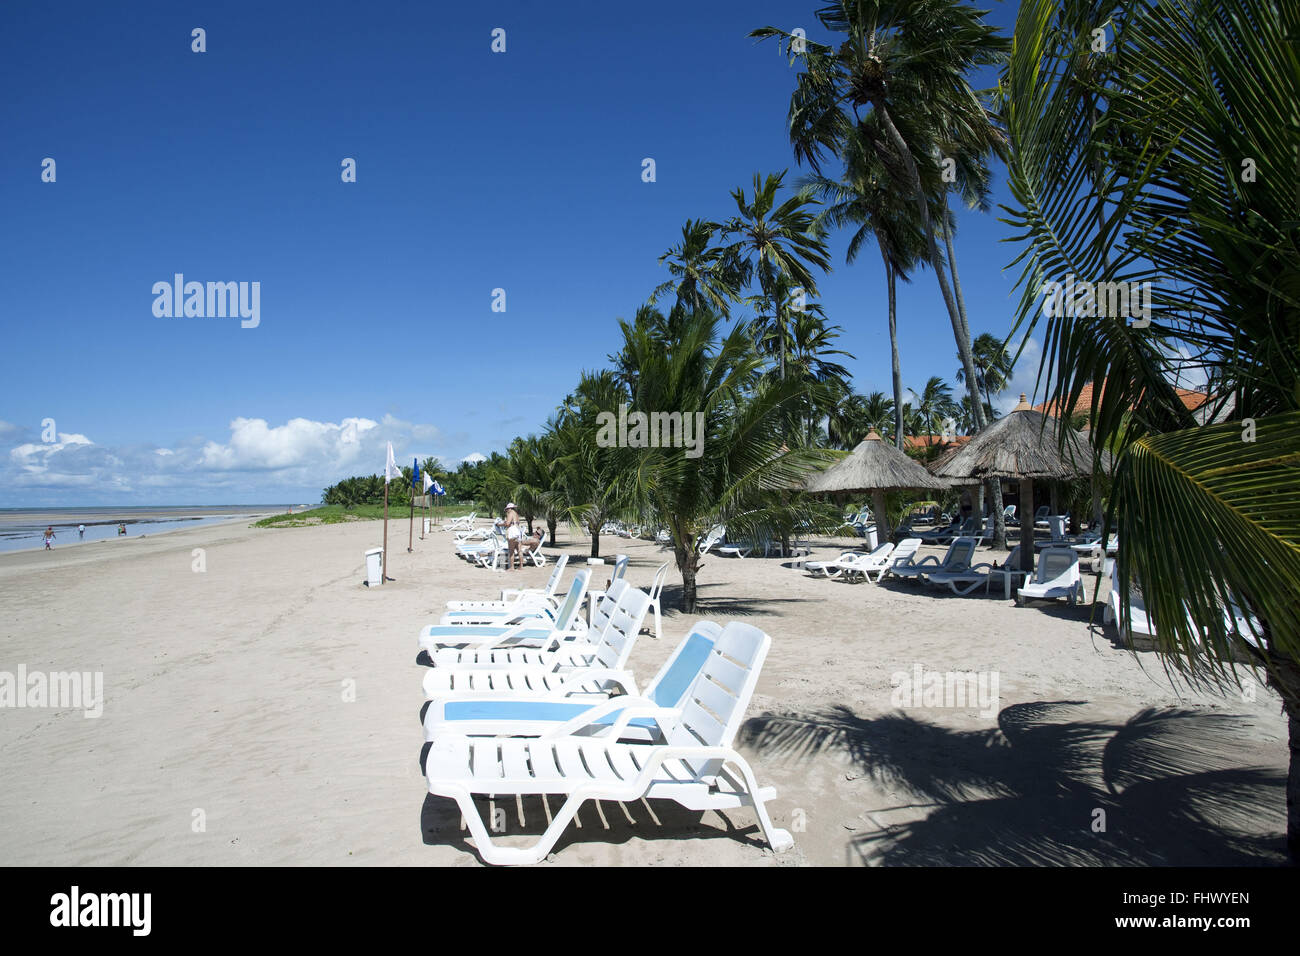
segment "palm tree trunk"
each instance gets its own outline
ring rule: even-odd
[[[699,563],[699,553],[692,538],[685,545],[678,543],[675,548],[678,568],[682,576],[683,589],[682,608],[683,612],[689,614],[695,613],[697,608],[697,595],[696,574]]]
[[[547,525],[549,533],[551,547],[556,547],[556,540],[557,522],[553,517],[547,516]]]
[[[597,558],[600,556],[600,526],[589,527],[591,539],[590,557]]]
[[[956,263],[955,250],[947,220],[948,212],[947,191],[942,194],[943,230],[949,265],[952,275],[954,293],[963,330],[967,352],[971,347],[970,331]],[[1006,549],[1006,530],[1003,512],[1004,507],[1000,481],[995,479],[988,484],[992,499],[990,503],[994,516],[994,535],[992,546],[998,549]],[[972,413],[977,433],[989,424],[985,418],[983,404],[980,397],[978,383],[970,374],[970,369],[966,369],[968,391],[972,407]],[[984,493],[981,488],[981,500]]]
[[[904,166],[925,236],[929,261],[939,283],[942,296],[949,315],[968,387],[976,388],[976,376],[969,334],[948,280],[947,271],[943,266],[935,236],[935,230],[930,216],[927,199],[922,188],[914,160],[907,144],[894,124],[889,111],[883,100],[875,100],[872,105],[880,116],[889,138]],[[982,424],[982,409],[978,409],[978,397],[976,397],[976,424]]]
[[[1288,737],[1289,765],[1286,785],[1287,847],[1292,864],[1300,863],[1300,697],[1296,694],[1300,685],[1300,667],[1280,653],[1273,655],[1273,670],[1277,673],[1269,675],[1268,682],[1281,696],[1288,723]],[[1265,634],[1266,646],[1272,646],[1271,636],[1266,626]]]
[[[877,233],[877,244],[881,249],[884,262],[887,282],[889,336],[891,345],[891,363],[894,404],[895,434],[895,445],[901,451],[904,447],[904,436],[902,402],[901,363],[897,337],[896,316],[896,272],[882,241],[883,237]]]

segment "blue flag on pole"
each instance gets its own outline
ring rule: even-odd
[[[432,487],[434,494],[438,496],[444,496],[446,493],[440,483],[434,480]]]
[[[419,488],[420,482],[420,472],[418,458],[413,459],[414,463],[412,485],[412,489],[416,489]]]

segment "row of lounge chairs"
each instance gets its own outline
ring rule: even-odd
[[[1005,596],[1010,599],[1012,587],[1025,572],[1020,571],[1020,548],[1014,548],[1004,563],[973,563],[979,538],[964,536],[952,540],[943,558],[933,555],[916,557],[922,542],[919,538],[905,539],[896,546],[886,543],[870,553],[845,552],[831,562],[806,562],[803,568],[815,576],[840,577],[850,581],[858,578],[879,583],[891,576],[901,580],[917,580],[950,588],[955,594],[966,595],[983,586],[987,595],[994,583],[1002,583]],[[1084,594],[1079,567],[1079,553],[1072,548],[1048,548],[1040,552],[1032,578],[1017,589],[1017,599],[1066,597],[1071,604],[1083,600]]]
[[[544,860],[583,804],[590,800],[669,799],[695,811],[752,807],[769,846],[780,851],[794,844],[789,832],[774,826],[765,806],[776,792],[758,784],[751,766],[732,746],[771,643],[769,635],[746,623],[696,622],[650,682],[640,687],[627,663],[651,605],[651,597],[620,576],[606,589],[587,626],[579,616],[592,571],[584,567],[575,572],[563,598],[556,602],[559,569],[542,589],[503,593],[498,601],[451,602],[441,624],[424,628],[418,642],[429,667],[422,683],[426,699],[421,715],[426,741],[419,760],[431,794],[455,799],[483,860],[495,864],[527,864]],[[557,795],[564,801],[538,839],[529,847],[502,846],[494,839],[475,799],[502,795]]]

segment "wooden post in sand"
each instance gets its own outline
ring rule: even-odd
[[[383,550],[381,566],[381,583],[385,583],[388,579],[386,572],[387,546],[388,501],[388,482],[386,479],[384,487],[384,519],[383,542]]]
[[[414,498],[413,493],[410,497],[410,518],[408,538],[408,553],[413,552],[413,522]]]

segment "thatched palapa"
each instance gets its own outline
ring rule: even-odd
[[[1021,567],[1032,570],[1034,556],[1033,533],[1033,480],[1065,480],[1093,474],[1094,451],[1078,433],[1067,430],[1062,448],[1059,420],[1032,409],[1023,393],[1015,409],[976,435],[967,443],[934,466],[935,475],[958,481],[1011,478],[1020,480]]]
[[[884,491],[904,489],[947,489],[950,483],[932,475],[925,468],[892,445],[883,441],[874,428],[851,454],[808,480],[804,487],[811,492],[871,492],[873,496],[873,507],[880,539],[886,540],[889,528],[884,499]]]

